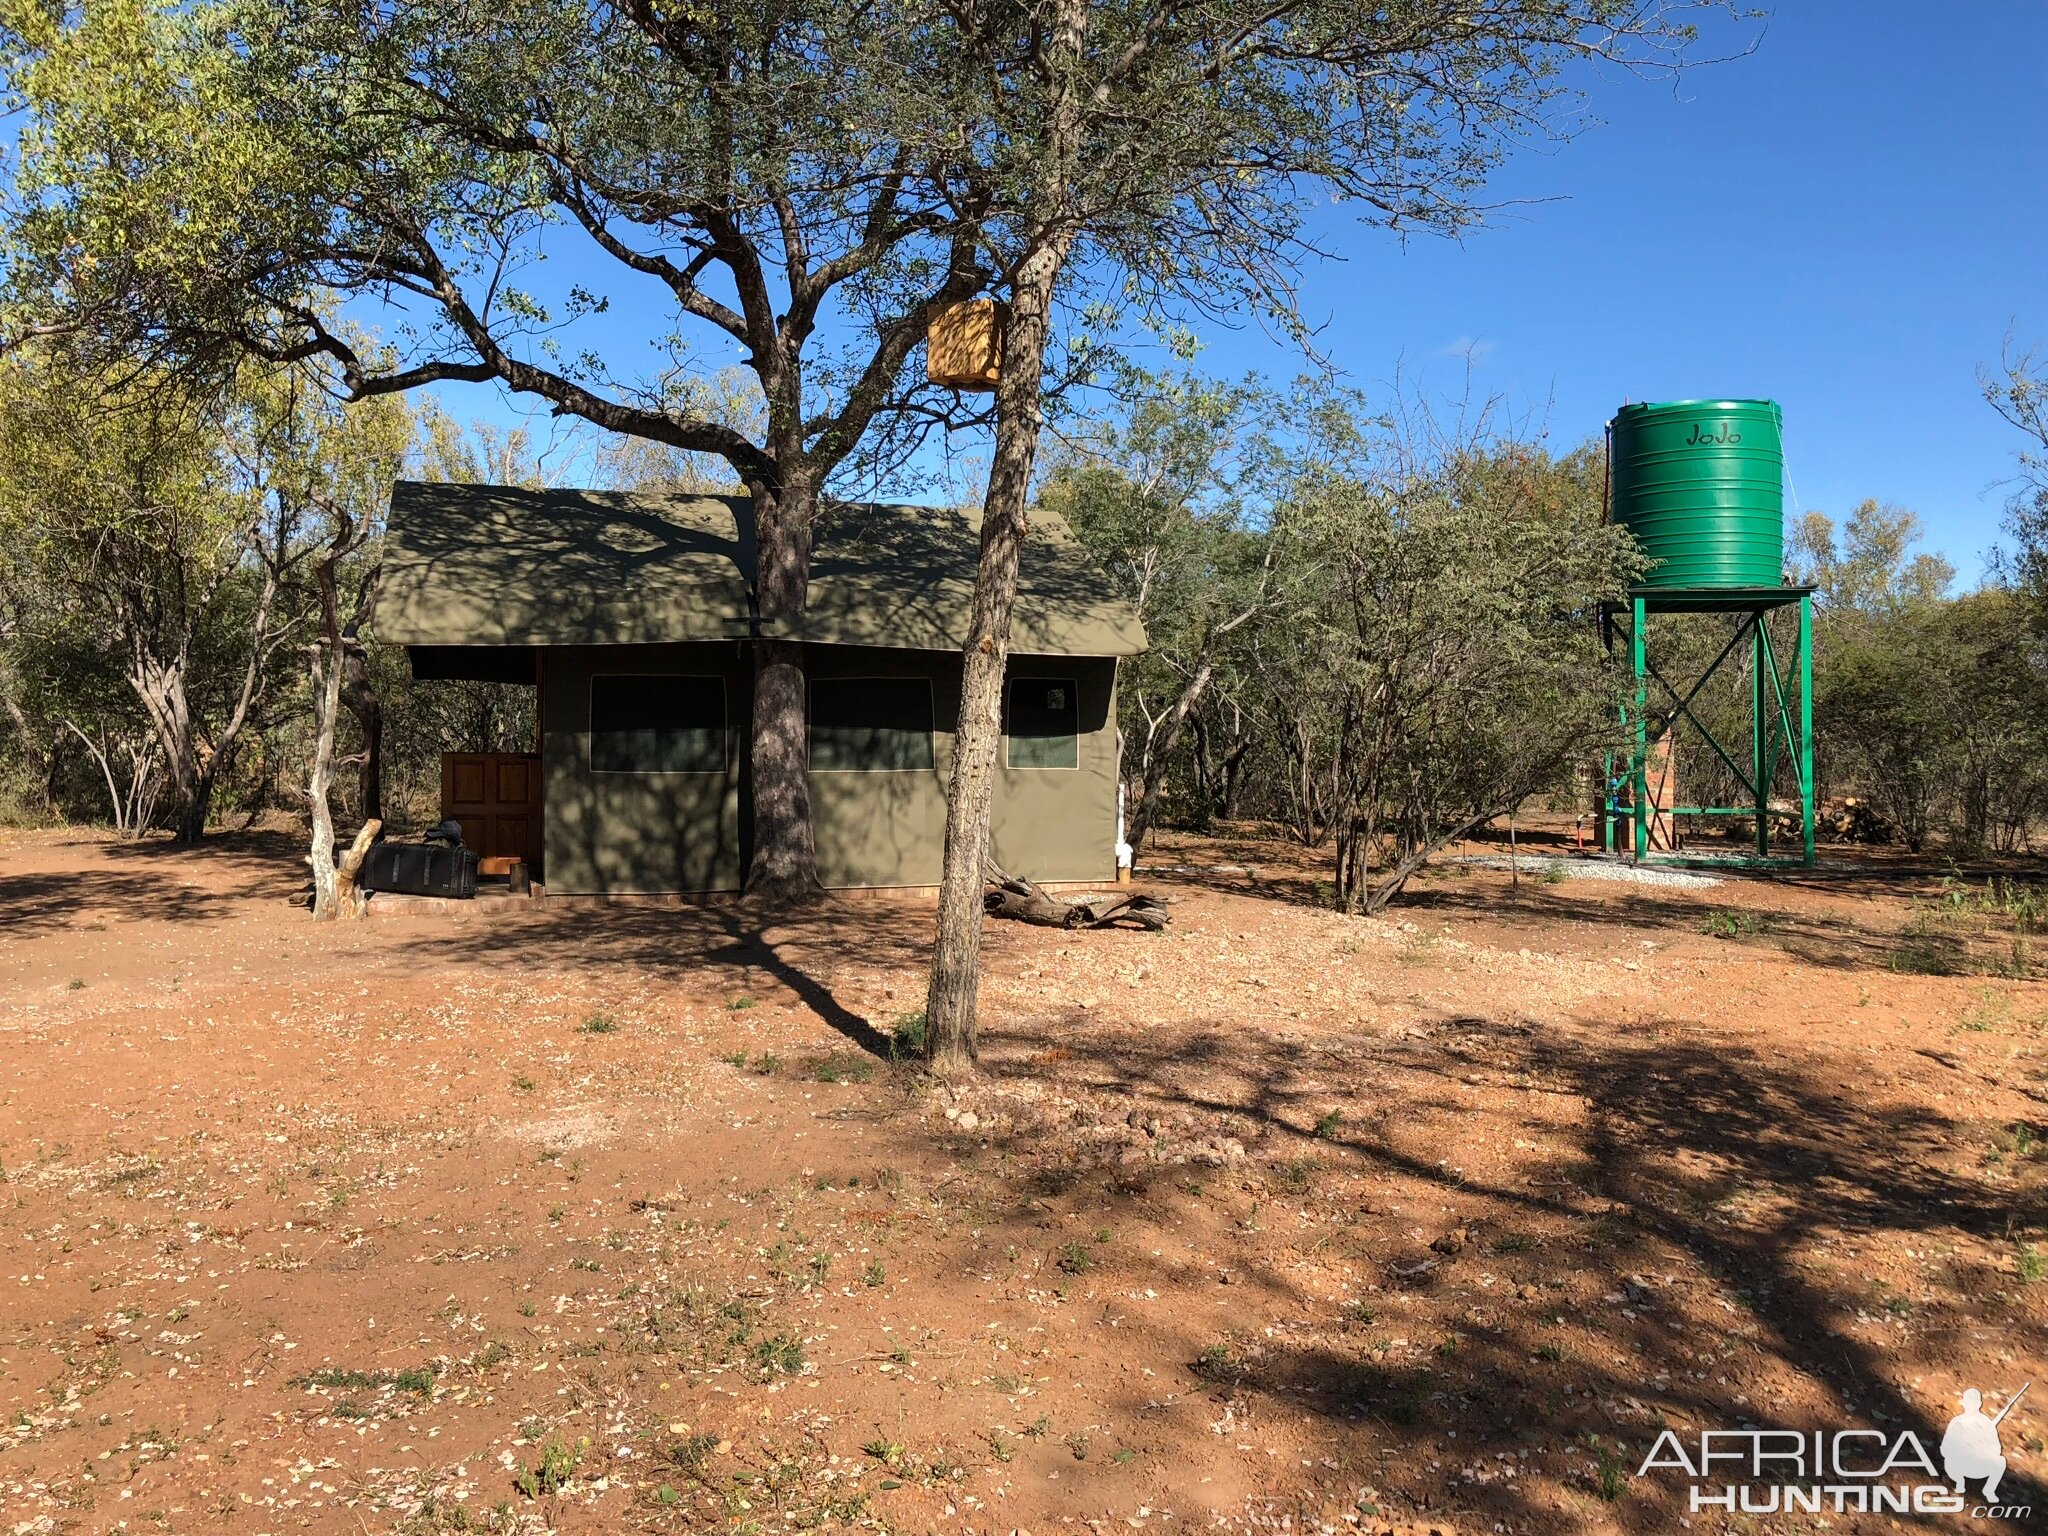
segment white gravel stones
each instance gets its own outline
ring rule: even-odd
[[[1724,883],[1720,878],[1664,866],[1634,864],[1585,859],[1521,856],[1513,862],[1530,878],[1542,878],[1549,870],[1557,870],[1564,879],[1586,879],[1671,887],[1711,888]],[[1504,857],[1488,857],[1470,860],[1473,865],[1495,869],[1510,869],[1510,861]]]

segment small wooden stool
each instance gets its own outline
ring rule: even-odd
[[[515,895],[531,895],[530,875],[524,860],[516,856],[492,856],[478,860],[478,871],[480,876],[502,876],[506,879],[510,892]]]

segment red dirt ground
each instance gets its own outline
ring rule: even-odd
[[[1913,1428],[1931,1447],[1966,1384],[1995,1408],[2043,1367],[2048,998],[2004,918],[1940,903],[1940,880],[1884,864],[1694,890],[1525,879],[1448,864],[1386,921],[1324,910],[1296,849],[1256,839],[1169,839],[1160,861],[1255,870],[1159,877],[1175,916],[1165,935],[989,927],[983,1080],[954,1093],[889,1064],[889,1032],[921,1002],[929,910],[861,901],[766,924],[736,908],[564,910],[316,926],[284,902],[302,867],[285,837],[224,837],[194,853],[65,833],[0,833],[0,1518],[0,1532],[759,1531],[1374,1530],[1408,1521],[1534,1533],[1679,1530],[1685,1479],[1635,1469],[1663,1427]],[[2008,1501],[2043,1509],[2044,1390],[2004,1422]],[[1877,1531],[1942,1522],[1837,1514],[1690,1519],[1693,1528]]]

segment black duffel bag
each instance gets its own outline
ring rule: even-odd
[[[379,842],[370,849],[361,867],[357,883],[366,891],[466,899],[474,897],[477,888],[478,854],[456,845]]]

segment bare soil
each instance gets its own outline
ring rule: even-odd
[[[892,1063],[892,1033],[921,1003],[930,909],[862,900],[769,921],[736,907],[562,909],[317,926],[284,902],[303,868],[288,837],[225,836],[193,852],[61,832],[0,835],[0,1532],[758,1531],[1373,1530],[1408,1522],[1517,1533],[1679,1530],[1684,1479],[1633,1474],[1662,1427],[1915,1428],[1932,1446],[1966,1385],[1996,1406],[2046,1369],[2048,997],[2007,918],[1942,901],[1940,878],[1892,858],[1699,890],[1529,879],[1447,863],[1385,920],[1318,906],[1317,866],[1257,835],[1164,841],[1165,934],[988,927],[983,1078],[951,1091]],[[2041,1508],[2047,1380],[2005,1421],[2006,1501]],[[1833,1513],[1735,1521],[1692,1515],[1693,1529],[1889,1530],[1898,1517]]]

